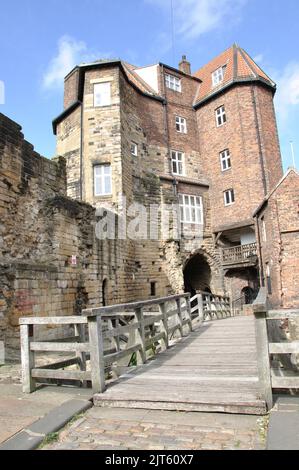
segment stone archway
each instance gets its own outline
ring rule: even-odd
[[[223,279],[221,266],[217,257],[212,253],[205,249],[202,248],[189,255],[189,256],[185,261],[183,268],[183,272],[185,288],[185,291],[194,294],[198,291],[203,291],[219,295],[224,293]]]
[[[206,258],[201,253],[197,253],[188,260],[183,270],[184,278],[185,292],[190,292],[191,296],[195,295],[198,291],[210,292],[213,290],[211,289],[212,273],[211,268]]]

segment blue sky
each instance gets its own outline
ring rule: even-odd
[[[103,57],[119,57],[137,65],[144,65],[161,61],[176,67],[182,54],[187,54],[194,71],[235,42],[245,49],[278,84],[278,92],[275,100],[284,165],[285,169],[292,164],[290,140],[294,141],[297,169],[299,165],[299,138],[298,133],[299,111],[299,47],[298,30],[299,0],[204,0],[173,0],[175,43],[173,50],[171,38],[171,0],[46,0],[2,0],[0,14],[0,80],[5,84],[5,104],[1,104],[1,84],[0,89],[0,111],[21,124],[26,138],[35,145],[37,151],[48,157],[55,155],[55,139],[52,133],[51,120],[62,112],[63,88],[63,76],[78,62],[94,60]]]

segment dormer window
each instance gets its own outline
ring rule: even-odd
[[[221,66],[223,67],[220,67],[215,71],[212,73],[212,82],[214,87],[218,85],[223,82],[224,76],[225,66]]]
[[[169,74],[165,74],[165,81],[167,88],[171,89],[177,92],[181,92],[181,80],[177,77]]]

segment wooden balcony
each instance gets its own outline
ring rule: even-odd
[[[236,246],[228,248],[222,248],[222,264],[225,266],[252,266],[256,265],[257,259],[257,243],[251,243],[251,244]]]

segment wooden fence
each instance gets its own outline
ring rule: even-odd
[[[267,295],[266,288],[261,288],[260,292],[253,306],[255,318],[258,363],[259,379],[262,397],[266,402],[269,410],[273,407],[273,402],[272,389],[299,389],[299,372],[295,370],[286,370],[282,367],[278,368],[273,366],[273,355],[282,355],[299,354],[299,341],[291,342],[292,341],[274,342],[269,337],[269,327],[268,323],[275,320],[284,321],[291,319],[299,319],[299,310],[267,310]]]
[[[168,348],[170,340],[174,341],[192,331],[192,320],[196,320],[200,324],[203,320],[224,318],[231,315],[229,298],[217,296],[207,293],[201,293],[192,298],[192,308],[189,294],[178,295],[145,301],[83,310],[82,316],[34,318],[20,318],[23,385],[23,392],[29,393],[35,390],[37,382],[44,383],[51,381],[79,381],[85,387],[90,381],[95,392],[104,392],[106,385],[106,379],[107,371],[114,371],[117,375],[121,368],[144,363],[149,358]],[[74,336],[68,338],[49,341],[37,341],[35,331],[39,325],[51,325],[55,327],[67,326],[74,328]],[[53,354],[54,353],[75,354],[75,356],[42,366],[36,367],[36,352]],[[69,368],[76,365],[76,369]]]
[[[224,318],[234,315],[231,308],[230,297],[218,296],[204,292],[195,295],[195,296],[190,299],[191,305],[191,318],[198,317],[202,321],[218,319]]]
[[[149,355],[153,355],[169,347],[169,341],[177,333],[181,337],[192,330],[190,299],[189,294],[179,295],[145,301],[84,310],[82,316],[35,318],[21,318],[20,323],[23,389],[24,393],[30,393],[36,389],[36,382],[45,383],[48,379],[80,381],[85,384],[91,381],[94,392],[103,392],[105,388],[105,371],[114,364],[123,364],[128,365],[132,355],[136,355],[136,364],[144,363]],[[37,325],[74,326],[75,337],[50,341],[35,341],[35,329]],[[35,352],[58,353],[75,353],[75,357],[67,359],[41,367],[36,367]],[[79,366],[80,370],[63,370],[74,365]],[[90,360],[90,370],[86,369],[87,360]]]

